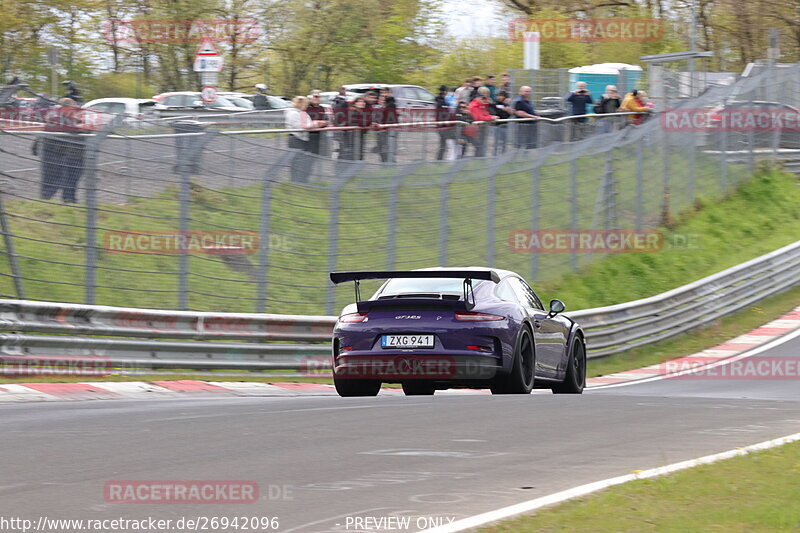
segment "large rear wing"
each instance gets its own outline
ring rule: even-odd
[[[349,272],[336,272],[330,273],[330,279],[335,284],[351,281],[358,281],[368,279],[416,278],[445,278],[479,280],[490,280],[498,284],[500,280],[499,274],[491,270],[475,270],[424,270],[402,271],[371,271]]]
[[[360,281],[370,279],[417,278],[438,278],[463,279],[463,299],[460,303],[468,309],[472,308],[475,304],[472,280],[488,280],[499,284],[500,276],[492,270],[424,270],[402,271],[371,271],[349,272],[330,272],[330,279],[335,284],[351,281],[355,283],[355,298],[357,303],[361,303],[360,288]]]

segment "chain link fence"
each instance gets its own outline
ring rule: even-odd
[[[504,126],[451,123],[393,128],[320,132],[320,155],[289,149],[285,132],[259,127],[257,120],[245,128],[239,120],[206,122],[132,121],[124,117],[102,122],[90,133],[38,131],[35,127],[6,127],[0,134],[0,296],[145,308],[308,314],[332,314],[351,300],[350,290],[333,288],[326,275],[333,270],[408,269],[433,266],[486,265],[518,271],[535,283],[578,271],[606,254],[577,250],[535,254],[529,237],[541,231],[657,230],[669,218],[691,208],[698,198],[721,197],[752,174],[759,159],[778,159],[791,150],[789,132],[733,133],[668,128],[657,115],[634,126],[623,115],[614,131],[565,136],[564,121],[534,125],[510,122]],[[797,106],[800,69],[793,67],[742,79],[732,86],[715,88],[680,106],[711,110],[725,102],[770,100]],[[354,143],[360,153],[347,159],[341,157],[341,143]],[[519,141],[536,130],[535,148]],[[395,146],[393,160],[385,161],[385,146]],[[539,142],[548,129],[557,130],[550,142]],[[483,145],[461,140],[463,135],[475,135]],[[496,133],[505,126],[504,145]],[[452,153],[466,145],[466,154]]]

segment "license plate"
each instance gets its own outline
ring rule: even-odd
[[[434,335],[382,335],[381,346],[384,348],[434,348]]]

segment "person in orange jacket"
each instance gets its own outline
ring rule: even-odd
[[[648,112],[651,110],[645,104],[645,102],[638,90],[634,89],[631,93],[626,94],[620,107],[620,111],[627,112]],[[634,125],[640,125],[644,120],[645,116],[644,114],[628,115],[630,123]]]

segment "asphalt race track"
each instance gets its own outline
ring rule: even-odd
[[[94,519],[100,518],[279,517],[279,531],[376,531],[355,526],[355,517],[409,516],[412,531],[419,517],[461,518],[597,480],[747,445],[800,431],[800,382],[796,379],[674,379],[595,390],[578,397],[537,394],[521,397],[502,397],[479,394],[424,397],[381,396],[373,398],[310,397],[32,403],[0,406],[3,428],[0,437],[4,458],[0,483],[0,516]],[[252,480],[260,486],[260,499],[254,504],[108,504],[104,498],[104,484],[117,480]],[[752,358],[799,360],[800,336]]]

